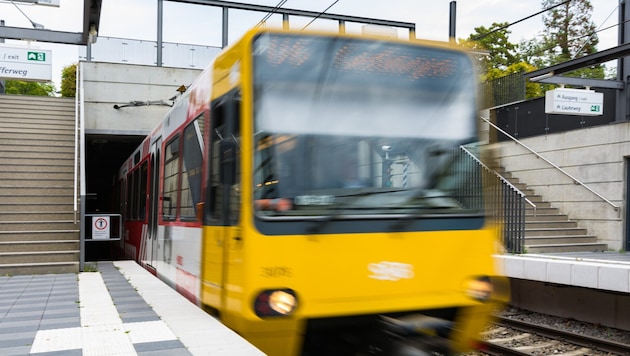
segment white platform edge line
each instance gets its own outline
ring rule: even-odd
[[[194,355],[214,355],[218,356],[249,355],[266,355],[247,341],[185,298],[163,282],[143,268],[134,261],[127,261],[114,261],[114,266],[119,270],[138,293],[174,333],[189,351]]]

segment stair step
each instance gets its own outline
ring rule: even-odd
[[[559,221],[570,221],[567,215],[559,214],[545,214],[527,215],[526,213],[525,217],[525,221],[528,222]]]
[[[19,172],[13,171],[9,172],[3,171],[0,174],[0,180],[24,180],[35,179],[51,181],[52,180],[74,180],[74,171],[64,172],[23,172],[25,171]]]
[[[38,219],[50,221],[53,220],[64,220],[68,221],[70,220],[74,220],[76,214],[72,211],[35,211],[31,210],[25,211],[16,211],[14,208],[10,211],[3,211],[0,208],[0,224],[4,222],[33,221]]]
[[[55,195],[47,194],[46,196],[36,195],[32,195],[28,196],[24,195],[0,195],[0,199],[1,205],[32,205],[44,202],[48,204],[72,204],[74,199],[73,195]]]
[[[551,205],[551,203],[545,201],[537,202],[533,202],[532,200],[532,203],[536,206],[536,210],[547,209],[553,209],[553,207]],[[526,209],[528,210],[532,210],[535,208],[530,205],[526,203],[525,202]]]
[[[539,221],[531,221],[530,219],[526,219],[525,226],[525,230],[533,229],[537,229],[560,228],[564,229],[565,228],[573,228],[577,227],[577,222],[573,221],[565,220]]]
[[[6,252],[0,253],[0,265],[5,264],[28,263],[38,263],[61,262],[70,262],[79,261],[79,249],[75,250],[55,251],[16,252]]]
[[[0,179],[0,189],[4,189],[27,188],[25,187],[36,189],[40,188],[49,189],[74,189],[74,183],[72,178],[68,179],[40,179],[36,178],[28,179],[17,179],[7,178],[5,179]]]
[[[78,261],[66,262],[31,263],[33,262],[21,263],[0,264],[0,275],[20,275],[43,274],[77,273],[79,272],[79,262]]]
[[[74,189],[72,185],[54,186],[29,186],[23,187],[0,186],[0,196],[4,197],[5,196],[17,195],[22,196],[33,195],[41,197],[52,195],[57,196],[61,195],[70,196],[74,193]]]
[[[34,118],[9,118],[8,120],[12,120],[15,122],[7,122],[7,117],[2,116],[0,123],[0,132],[4,134],[10,133],[11,134],[27,135],[32,134],[46,134],[48,133],[58,135],[74,135],[75,124],[74,120],[70,121],[57,122],[49,120],[45,123],[30,122]]]
[[[28,137],[28,135],[19,135],[20,137],[16,137],[18,135],[4,134],[0,131],[0,141],[5,145],[21,146],[36,147],[50,147],[55,148],[59,146],[64,147],[74,147],[75,143],[74,138],[70,139],[69,140],[69,136],[63,139],[55,139],[49,138],[44,140],[44,139],[33,137]]]
[[[73,133],[61,134],[29,133],[11,132],[0,131],[0,139],[6,143],[15,144],[26,144],[37,143],[38,140],[41,141],[40,144],[44,142],[61,142],[68,143],[73,145],[75,140],[75,136]]]
[[[0,222],[0,230],[5,232],[12,231],[12,232],[19,231],[44,230],[44,231],[51,230],[66,230],[71,229],[77,225],[74,220],[68,220],[66,221],[60,220],[58,221],[4,221]]]
[[[22,212],[27,211],[35,213],[51,211],[49,212],[74,212],[75,206],[71,200],[67,202],[63,203],[52,203],[39,201],[34,203],[29,204],[25,203],[17,204],[14,203],[8,204],[2,199],[0,199],[0,212],[5,213]]]
[[[9,174],[15,173],[13,174],[21,175],[25,173],[38,174],[50,174],[48,173],[56,174],[63,173],[70,174],[74,175],[74,166],[70,164],[66,164],[58,166],[52,165],[42,165],[38,166],[26,165],[15,165],[9,168],[7,168],[7,172],[4,172],[4,176],[9,175],[9,179],[14,177]]]
[[[0,231],[0,241],[13,241],[17,240],[24,241],[33,241],[56,240],[75,240],[79,238],[80,232],[78,229],[71,229],[67,230],[37,230],[15,231]]]
[[[39,159],[50,159],[57,160],[61,159],[68,160],[74,160],[75,154],[73,149],[64,149],[65,152],[61,151],[45,150],[40,151],[26,150],[4,150],[0,147],[0,156],[2,157],[18,159],[22,160]]]
[[[547,236],[552,235],[552,236],[563,235],[586,235],[587,233],[586,229],[582,228],[542,228],[538,229],[525,229],[525,237],[543,236]]]
[[[525,240],[525,246],[531,245],[556,244],[563,244],[586,243],[597,243],[597,237],[593,235],[550,235],[548,236],[526,237]]]
[[[608,245],[604,243],[573,243],[571,244],[554,244],[532,245],[526,245],[527,253],[548,253],[571,252],[600,252],[608,250]]]
[[[5,167],[8,166],[14,166],[18,167],[23,166],[47,166],[51,165],[58,166],[74,166],[74,157],[64,158],[34,158],[6,157],[0,157],[0,165]]]
[[[0,241],[0,253],[19,252],[33,252],[56,251],[75,251],[80,249],[80,241],[76,239],[69,240],[46,240],[24,241]]]

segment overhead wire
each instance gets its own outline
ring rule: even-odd
[[[259,21],[255,27],[257,28],[263,25],[271,16],[277,12],[277,10],[281,8],[288,0],[282,0],[270,11]]]
[[[608,20],[613,14],[613,13],[619,9],[619,5],[617,5],[606,18],[601,24],[601,25],[592,32],[584,42],[580,48],[578,50],[575,55],[577,57],[586,47],[586,46],[590,41],[593,36],[597,33],[606,29],[612,28],[613,27],[618,25],[616,25],[610,26],[604,29],[600,29]]]
[[[602,23],[599,28],[595,30],[589,34],[586,34],[572,38],[568,39],[567,42],[570,43],[581,39],[587,37],[583,45],[577,53],[576,51],[576,58],[579,53],[583,50],[590,39],[596,34],[610,29],[616,27],[620,26],[622,24],[615,24],[602,28],[601,27],[610,17],[617,10],[618,6],[616,6]],[[528,54],[533,57],[534,57],[554,48],[557,44],[553,44],[555,45],[543,48],[538,51]],[[630,18],[629,20],[622,21],[624,25],[630,22]]]
[[[477,41],[486,37],[494,33],[502,30],[521,22],[541,14],[550,10],[557,7],[561,6],[570,2],[572,0],[567,0],[563,2],[552,6],[546,9],[544,9],[536,13],[516,21],[500,27],[493,30],[487,33],[482,34],[471,39],[471,40],[476,41]]]
[[[325,13],[337,3],[339,2],[339,0],[335,0],[334,2],[316,16],[308,23],[301,29],[303,31],[322,15]]]

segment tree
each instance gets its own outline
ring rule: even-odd
[[[61,96],[66,97],[76,97],[76,76],[77,64],[73,64],[67,66],[63,68],[61,78]]]
[[[48,82],[44,83],[28,81],[14,80],[5,80],[5,93],[8,94],[26,95],[47,96],[54,96],[55,88],[52,82]]]
[[[481,26],[474,29],[475,33],[471,34],[465,41],[459,41],[464,45],[474,51],[486,52],[486,54],[480,56],[481,65],[483,70],[488,71],[495,69],[503,69],[519,61],[517,52],[516,51],[517,47],[509,41],[509,36],[510,32],[507,28],[508,22],[503,23],[494,23],[488,28]]]
[[[507,29],[508,23],[493,23],[488,29],[482,26],[475,28],[476,32],[472,34],[462,43],[473,51],[484,52],[480,57],[482,74],[480,80],[488,86],[486,96],[492,96],[493,105],[504,99],[513,100],[522,100],[524,94],[526,98],[538,97],[543,94],[542,88],[539,84],[522,82],[525,87],[524,93],[520,88],[509,88],[502,84],[500,86],[496,80],[515,73],[534,71],[536,67],[523,60],[518,51],[519,47],[509,41],[509,37],[510,31]],[[497,90],[503,93],[496,93]]]
[[[543,8],[551,8],[543,16],[543,21],[545,28],[540,50],[545,53],[546,65],[552,65],[578,58],[597,52],[598,37],[596,33],[596,26],[591,20],[593,8],[589,0],[542,0]],[[605,78],[604,68],[601,64],[578,70],[566,75],[588,78]]]

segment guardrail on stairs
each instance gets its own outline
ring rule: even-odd
[[[475,197],[481,200],[485,200],[487,205],[491,208],[490,213],[502,223],[502,240],[507,253],[523,254],[525,247],[525,212],[526,204],[530,205],[536,212],[536,205],[526,198],[525,194],[494,170],[485,165],[474,153],[464,146],[460,146],[459,153],[455,159],[459,170],[466,172],[473,172],[478,171],[471,166],[476,165],[481,168],[481,180],[490,188],[486,195],[482,197]]]

